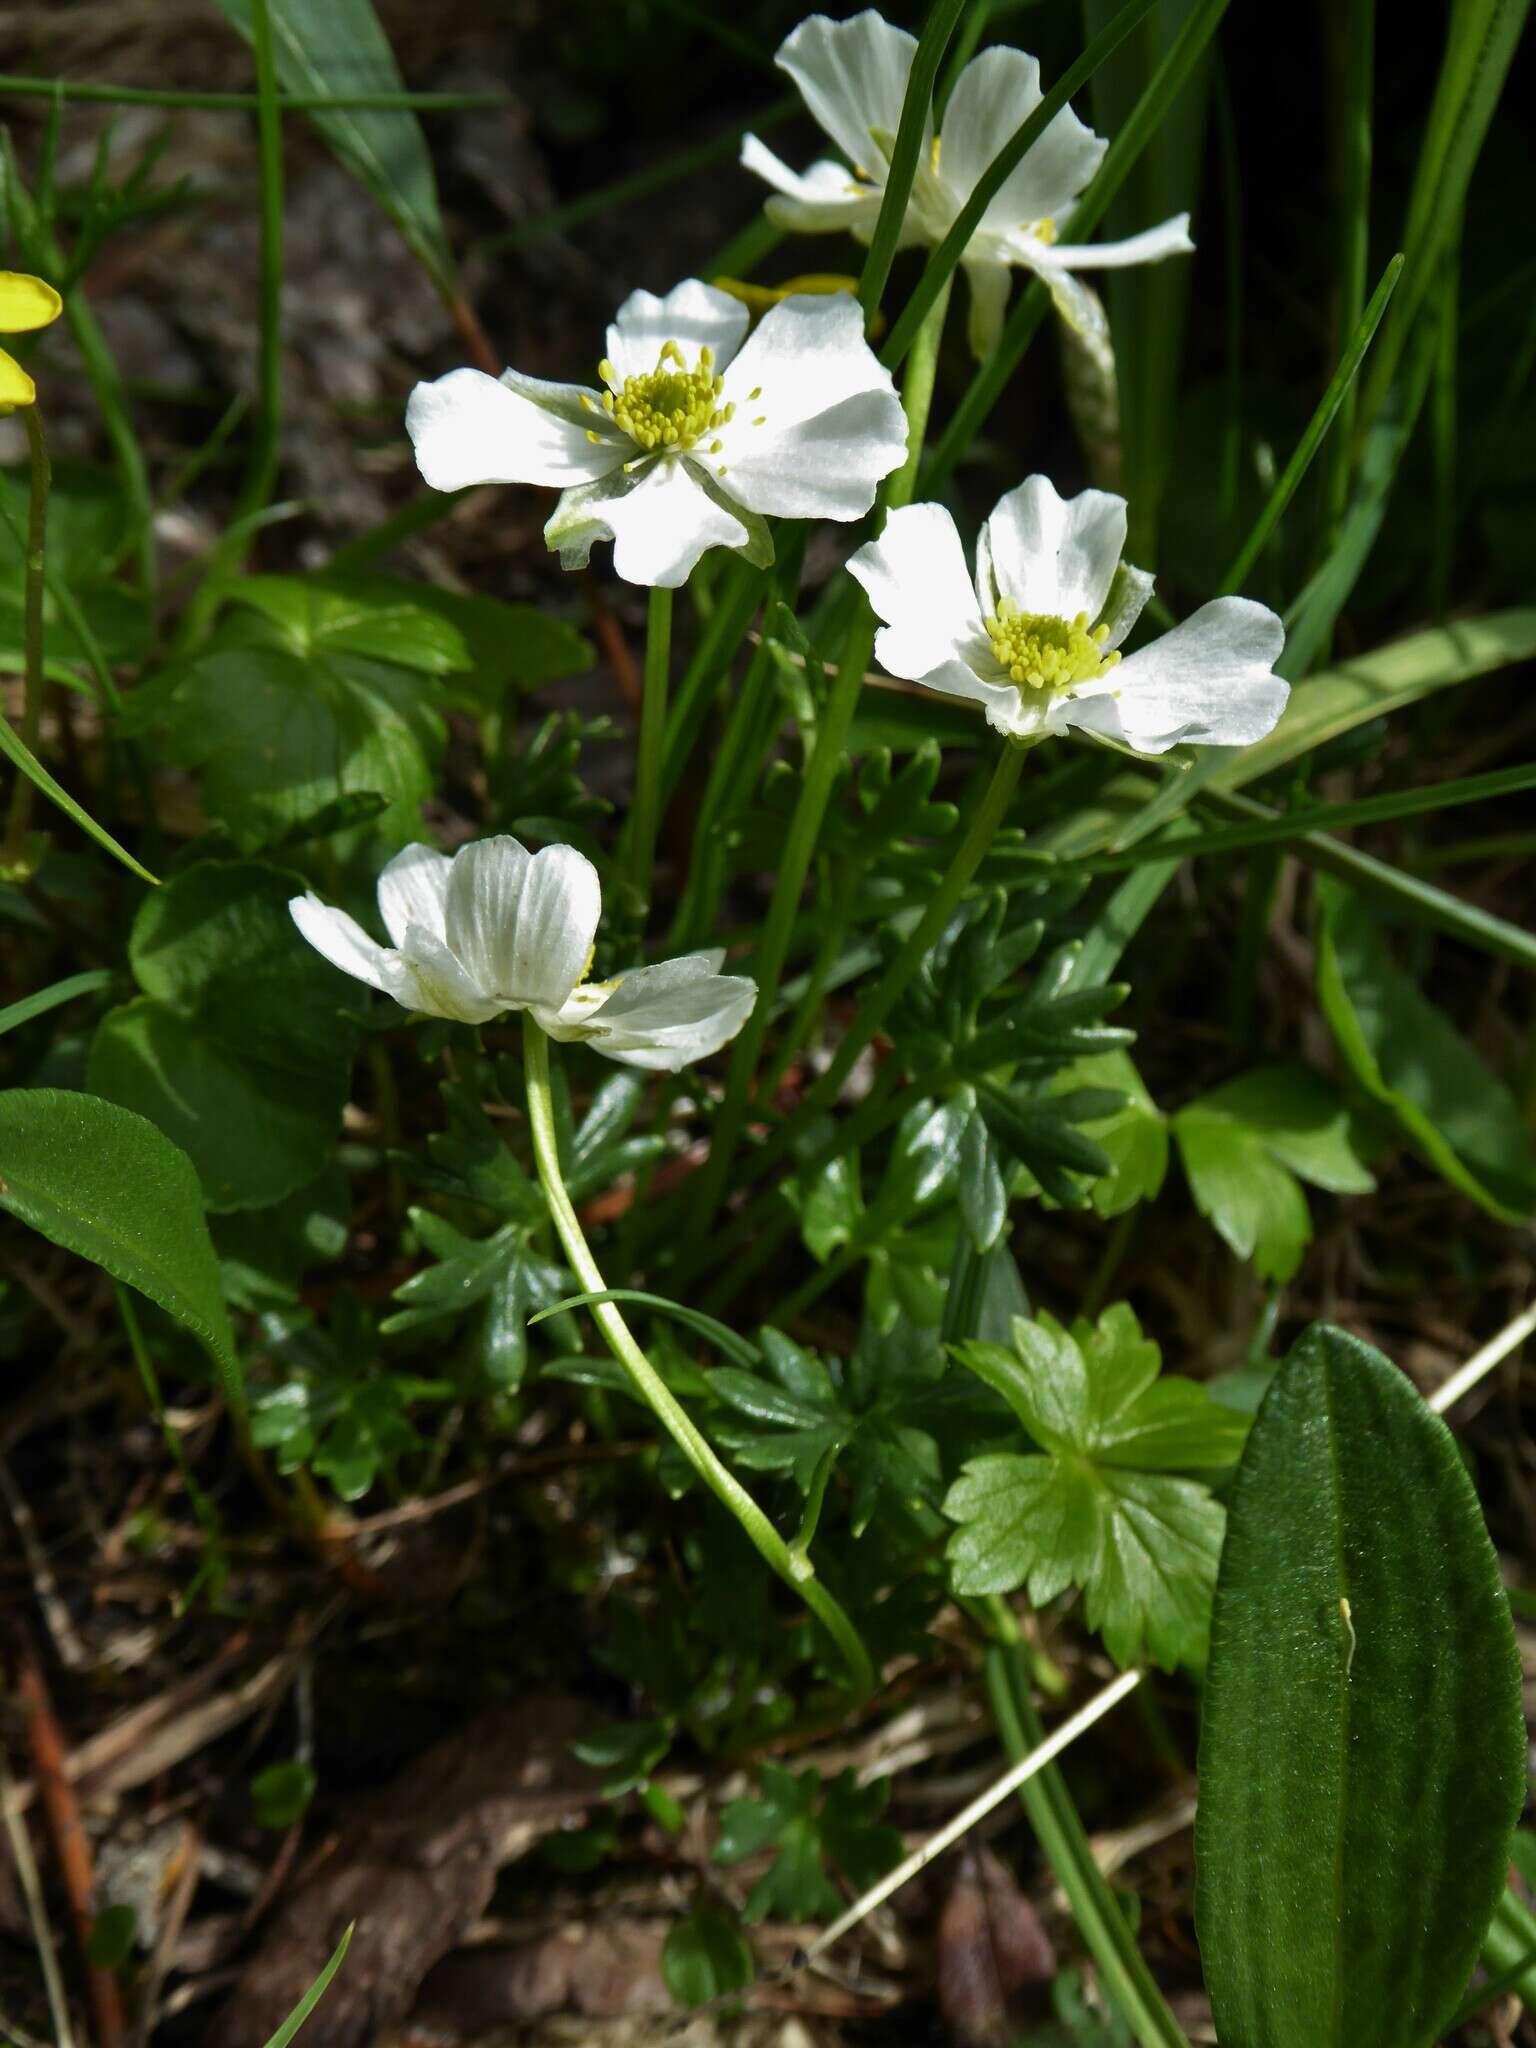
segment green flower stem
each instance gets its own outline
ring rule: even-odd
[[[752,962],[759,992],[754,1012],[735,1043],[724,1101],[713,1133],[709,1159],[697,1178],[691,1218],[698,1241],[706,1239],[726,1184],[747,1116],[761,1050],[775,1012],[777,993],[788,956],[801,896],[831,792],[843,761],[862,682],[872,654],[875,626],[869,603],[860,593],[793,814],[761,940]],[[908,453],[904,462],[887,483],[882,502],[888,511],[910,502],[927,425],[948,298],[947,288],[935,300],[912,347],[902,397],[908,420]]]
[[[995,837],[1017,784],[1027,749],[1010,743],[1000,755],[983,799],[921,919],[874,988],[862,1001],[831,1063],[785,1122],[751,1162],[753,1178],[788,1153],[811,1121],[834,1103],[857,1059],[880,1028],[953,915]]]
[[[676,1443],[697,1475],[739,1524],[770,1568],[798,1594],[834,1639],[846,1663],[855,1691],[862,1696],[873,1690],[876,1675],[867,1651],[843,1608],[816,1578],[809,1560],[792,1552],[750,1495],[731,1474],[654,1369],[614,1302],[599,1302],[591,1311],[607,1343],[639,1394]],[[551,1087],[549,1040],[530,1015],[524,1014],[524,1047],[528,1110],[538,1171],[564,1251],[584,1290],[596,1294],[608,1289],[584,1233],[561,1174]]]
[[[29,506],[25,561],[23,628],[24,664],[24,695],[19,735],[28,753],[35,756],[41,719],[44,678],[44,615],[46,520],[51,471],[39,410],[35,403],[20,408],[27,433],[29,457]],[[25,843],[31,820],[33,785],[29,777],[18,768],[8,812],[4,852],[0,859],[0,869],[19,870],[25,863]]]
[[[662,798],[663,751],[666,722],[673,600],[670,588],[653,587],[649,594],[646,646],[634,800],[629,822],[628,868],[631,885],[641,916],[649,904]]]
[[[708,714],[712,688],[725,674],[764,592],[765,578],[744,561],[733,560],[666,715],[660,776],[661,802],[668,802],[678,786],[697,735]]]
[[[1099,1970],[1107,1996],[1142,2048],[1190,2048],[1138,1948],[1126,1918],[1093,1856],[1087,1833],[1061,1774],[1053,1765],[1020,1787],[1019,1797],[1047,1860],[1066,1895],[1077,1927]],[[1035,1710],[1016,1620],[1001,1600],[985,1602],[992,1631],[998,1638],[985,1654],[985,1676],[989,1702],[1005,1749],[1015,1761],[1030,1753],[1043,1739],[1044,1731]]]

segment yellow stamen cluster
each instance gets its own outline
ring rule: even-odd
[[[1105,624],[1089,629],[1087,612],[1080,613],[1070,622],[1058,617],[1025,613],[1009,598],[1000,599],[997,612],[983,621],[995,657],[1016,685],[1055,694],[1092,678],[1120,662],[1119,652],[1105,652],[1103,646],[1109,630]]]
[[[690,370],[675,339],[662,344],[655,370],[620,380],[612,361],[603,359],[598,372],[607,387],[601,405],[611,420],[645,452],[661,448],[691,449],[706,435],[726,424],[734,414],[734,404],[720,405],[724,379],[713,371],[714,354],[707,345],[700,348],[697,368]]]
[[[1022,233],[1046,246],[1054,245],[1058,237],[1058,227],[1054,217],[1045,216],[1023,224]]]

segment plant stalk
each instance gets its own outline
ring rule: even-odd
[[[817,1579],[808,1558],[795,1555],[754,1500],[727,1469],[648,1360],[616,1304],[606,1301],[593,1304],[591,1312],[610,1348],[640,1396],[678,1446],[698,1477],[734,1518],[770,1568],[796,1592],[837,1643],[857,1695],[868,1695],[876,1681],[873,1665],[859,1635],[839,1603]],[[548,1038],[530,1015],[524,1014],[524,1048],[528,1111],[537,1167],[561,1244],[585,1292],[606,1293],[607,1285],[586,1238],[562,1177],[553,1105]]]

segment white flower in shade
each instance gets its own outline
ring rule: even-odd
[[[629,972],[601,985],[586,983],[600,912],[600,884],[595,868],[578,850],[557,844],[531,855],[516,839],[504,835],[473,842],[450,857],[424,845],[412,845],[391,860],[380,875],[377,904],[392,947],[380,946],[351,916],[310,894],[290,900],[290,911],[302,935],[331,963],[414,1011],[476,1025],[511,1010],[527,1010],[552,1038],[591,1041],[598,1050],[631,1066],[673,1071],[715,1052],[738,1032],[756,1001],[756,985],[749,978],[720,975],[723,951],[703,952]]]
[[[1271,671],[1284,645],[1283,625],[1266,606],[1233,596],[1207,603],[1174,629],[1123,659],[1118,652],[1152,592],[1152,577],[1121,560],[1127,529],[1125,500],[1093,489],[1063,501],[1047,479],[1037,474],[1001,499],[979,533],[974,583],[953,520],[945,508],[928,502],[893,512],[879,538],[856,552],[848,565],[885,625],[875,640],[877,657],[891,674],[981,704],[992,727],[1015,741],[1030,742],[1074,727],[1155,755],[1182,741],[1242,747],[1273,729],[1287,701],[1289,685]]]
[[[814,14],[790,32],[775,60],[794,81],[814,118],[848,161],[819,160],[803,175],[791,171],[755,136],[744,137],[740,160],[776,190],[766,209],[777,226],[800,232],[846,230],[865,243],[871,239],[917,43],[869,9],[842,23]],[[970,341],[978,358],[992,352],[1001,332],[1013,267],[1022,266],[1042,277],[1063,317],[1080,332],[1104,330],[1101,303],[1071,274],[1078,269],[1138,265],[1192,249],[1186,213],[1117,244],[1065,245],[1058,240],[1059,221],[1096,173],[1108,144],[1063,107],[992,198],[962,260],[970,291]],[[940,136],[934,136],[929,116],[899,246],[936,245],[943,240],[990,164],[1042,99],[1037,59],[1016,49],[993,46],[966,64],[946,104]]]
[[[866,343],[860,307],[848,293],[788,297],[767,314],[748,339],[748,308],[724,292],[690,279],[661,298],[640,290],[627,297],[607,333],[607,355],[597,368],[604,388],[543,382],[509,369],[498,379],[466,367],[414,388],[405,417],[423,478],[440,491],[496,481],[563,487],[544,535],[567,569],[585,566],[594,541],[613,540],[615,571],[630,583],[677,588],[707,549],[723,545],[766,567],[774,553],[763,515],[853,521],[871,509],[877,484],[905,458],[908,425],[891,379]]]

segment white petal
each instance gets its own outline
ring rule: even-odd
[[[963,69],[944,111],[939,174],[962,201],[970,195],[986,169],[1041,100],[1037,59],[1015,49],[999,46],[984,51]],[[1108,145],[1065,107],[1053,119],[989,204],[981,225],[987,229],[1013,228],[1064,212],[1096,173]]]
[[[850,573],[862,584],[877,615],[886,623],[876,646],[882,663],[893,674],[917,682],[950,661],[958,661],[974,667],[990,650],[954,521],[947,509],[935,503],[920,503],[891,512],[879,537],[858,550],[847,563]]]
[[[1243,747],[1265,736],[1280,719],[1290,686],[1271,671],[1284,646],[1284,628],[1269,608],[1245,598],[1222,598],[1204,606],[1176,628],[1122,662],[1069,699],[1071,724],[1121,740],[1142,753],[1160,753],[1181,742]]]
[[[760,177],[774,189],[775,196],[766,202],[766,210],[773,223],[792,232],[811,233],[844,230],[869,238],[882,201],[879,188],[854,179],[845,165],[826,159],[813,163],[803,175],[793,172],[756,137],[748,133],[743,139],[740,160],[743,167]]]
[[[405,1007],[456,1021],[474,1024],[486,1022],[506,1007],[477,986],[445,944],[432,933],[414,926],[405,931],[398,956],[391,956],[392,982],[389,992]]]
[[[1005,238],[1005,245],[1015,261],[1031,269],[1046,286],[1058,314],[1069,327],[1093,343],[1108,346],[1109,333],[1107,316],[1102,302],[1095,291],[1061,265],[1049,263],[1047,246],[1034,237],[1016,234]]]
[[[639,289],[626,297],[607,332],[607,356],[621,379],[655,371],[662,346],[669,340],[677,342],[691,370],[703,345],[712,348],[717,372],[724,369],[739,349],[749,321],[748,309],[737,299],[695,278],[676,285],[664,298]]]
[[[510,1002],[516,1000],[517,990],[513,969],[512,942],[531,855],[514,837],[502,835],[466,844],[452,857],[445,901],[445,935],[447,945],[477,989]]]
[[[721,434],[724,489],[751,510],[783,516],[854,519],[870,510],[879,481],[900,465],[906,454],[908,424],[891,378],[864,340],[862,312],[850,294],[792,296],[770,310],[725,377],[722,397],[735,406],[735,416]]]
[[[529,864],[512,934],[512,976],[508,986],[520,1002],[562,1003],[590,965],[601,908],[601,885],[594,865],[574,847],[558,843],[539,850]]]
[[[1126,539],[1126,501],[1112,494],[1089,490],[1063,501],[1047,478],[1035,474],[998,502],[990,517],[983,546],[993,565],[999,596],[1007,596],[1024,611],[1071,620],[1085,611],[1091,623],[1098,620],[1109,593]]]
[[[891,139],[897,132],[916,45],[915,37],[886,23],[875,10],[869,10],[837,24],[820,14],[807,18],[785,39],[776,56],[775,63],[793,79],[813,117],[854,166],[871,176],[883,176]],[[923,140],[925,153],[931,136],[931,114],[925,122]]]
[[[675,1071],[720,1049],[745,1023],[757,998],[756,984],[749,978],[716,974],[721,955],[712,951],[632,971],[620,978],[616,990],[588,1021],[587,1034],[596,1049],[624,1063],[653,1070]]]
[[[586,418],[579,406],[581,386],[541,385],[538,380],[519,378],[516,388],[474,369],[464,368],[415,387],[407,404],[406,423],[423,479],[435,490],[450,491],[481,483],[571,484],[599,477],[621,460],[624,451],[599,412],[582,426],[570,414]],[[534,393],[557,393],[561,410],[539,401]],[[599,431],[602,438],[594,445],[588,431]]]
[[[440,941],[445,937],[444,903],[451,864],[450,857],[425,844],[413,844],[392,858],[380,874],[377,891],[380,915],[396,948],[402,944],[405,931],[413,925],[430,933]]]
[[[614,540],[614,570],[624,580],[644,586],[676,588],[684,584],[700,557],[711,547],[747,548],[754,537],[745,518],[738,518],[705,489],[689,460],[670,454],[653,458],[629,473],[564,493],[545,529],[546,544],[559,550],[564,568],[584,567],[594,541]]]
[[[963,266],[969,289],[968,340],[973,356],[982,361],[993,353],[1001,338],[1012,279],[1009,268],[1005,264],[985,261],[967,261]]]
[[[551,846],[530,857],[517,840],[504,836],[471,843],[455,855],[447,902],[448,943],[473,980],[503,1007],[561,1006],[583,975],[590,960],[600,912],[600,884],[595,868],[577,849],[564,845]]]
[[[1036,262],[1042,271],[1054,267],[1069,269],[1130,267],[1159,261],[1169,256],[1193,252],[1194,245],[1189,234],[1189,214],[1184,212],[1155,227],[1116,243],[1044,246]]]
[[[291,899],[288,906],[295,925],[309,944],[334,966],[385,994],[391,992],[384,966],[385,952],[348,913],[324,903],[311,892]]]

